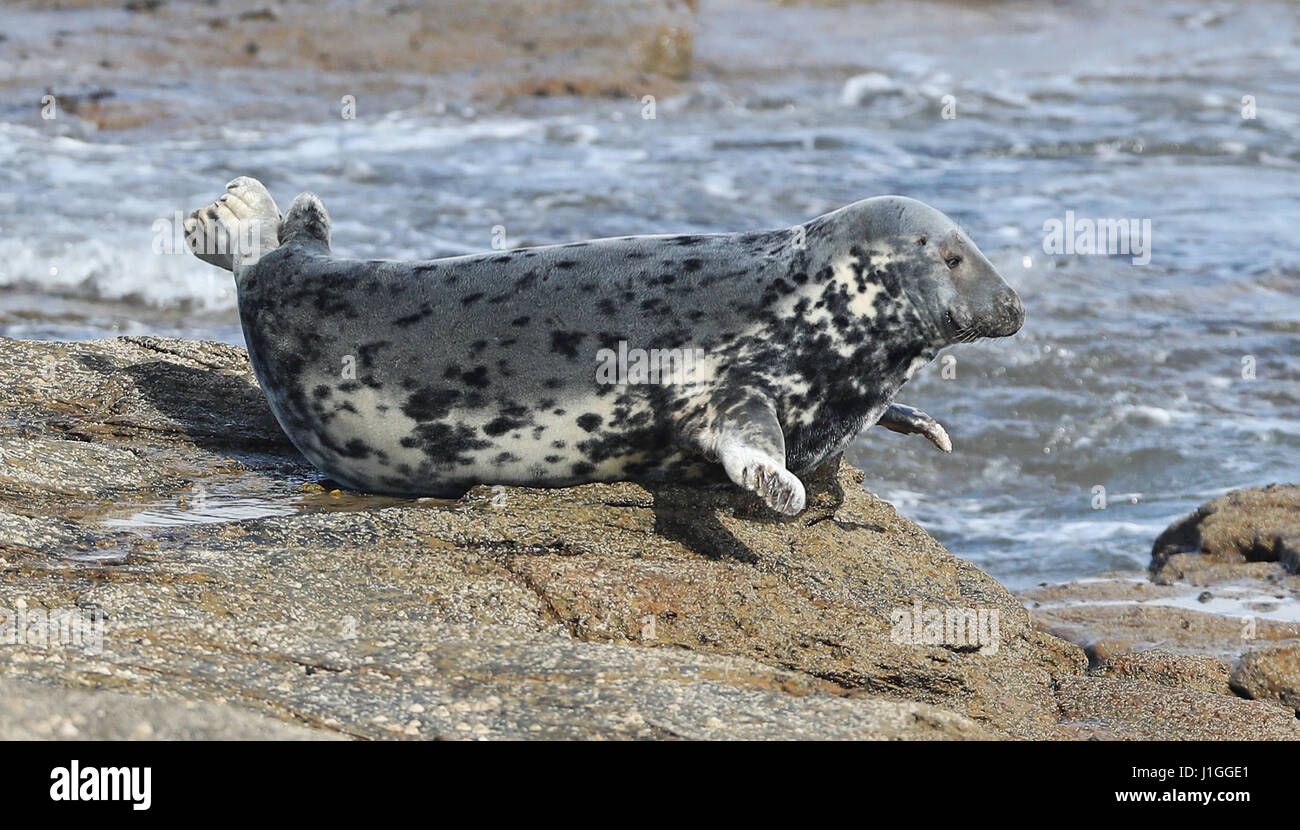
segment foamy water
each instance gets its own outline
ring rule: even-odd
[[[868,195],[901,193],[927,201],[960,221],[1025,300],[1026,329],[1011,339],[954,348],[951,378],[936,364],[922,371],[899,396],[945,422],[956,450],[945,456],[918,438],[871,430],[852,453],[871,487],[951,547],[1014,586],[1145,566],[1153,538],[1170,520],[1227,489],[1300,478],[1300,348],[1300,245],[1300,30],[1294,5],[1255,4],[1205,17],[1205,6],[1162,3],[1140,9],[1014,8],[1015,27],[980,10],[961,10],[960,39],[911,28],[866,50],[859,32],[882,8],[773,8],[752,30],[705,27],[696,46],[707,67],[686,94],[658,102],[655,120],[643,119],[639,100],[533,100],[389,111],[370,100],[366,119],[284,123],[268,112],[236,123],[98,133],[73,118],[0,120],[0,333],[21,337],[76,338],[146,332],[240,342],[230,277],[183,253],[155,253],[174,217],[212,199],[235,174],[260,177],[284,205],[300,189],[318,192],[333,212],[335,251],[359,257],[431,257],[489,249],[497,225],[512,246],[634,233],[735,230],[790,225]],[[1136,266],[1131,255],[1048,255],[1043,225],[1068,213],[1081,218],[1150,220],[1150,262]],[[790,32],[790,54],[768,54],[776,30]],[[1131,38],[1097,38],[1097,26],[1132,32]],[[1255,96],[1256,118],[1242,118],[1243,95]]]

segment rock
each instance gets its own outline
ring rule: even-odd
[[[39,3],[6,10],[7,31],[17,32],[7,83],[48,90],[58,99],[59,111],[99,130],[139,128],[169,117],[179,123],[198,119],[225,125],[235,118],[263,125],[270,120],[340,119],[347,95],[359,119],[436,102],[461,110],[476,101],[510,95],[598,95],[624,98],[630,114],[637,113],[642,95],[668,96],[678,89],[694,67],[695,11],[691,0],[495,0],[434,4],[393,0],[278,0],[272,11],[263,0],[210,0],[204,3],[169,3],[135,15],[61,14],[57,39],[39,34],[49,27]],[[264,102],[242,100],[237,108],[193,99],[216,78],[260,90],[273,78],[278,94]],[[160,89],[151,79],[164,76],[182,79],[186,94]],[[115,95],[114,88],[136,88],[139,93]],[[65,79],[50,89],[50,77]],[[48,66],[61,67],[52,77]]]
[[[64,463],[25,466],[23,492],[0,490],[0,608],[101,609],[106,619],[100,652],[16,643],[0,652],[0,674],[62,685],[222,702],[357,737],[518,736],[589,737],[935,737],[1044,736],[1056,733],[1054,677],[1083,671],[1079,650],[1034,631],[1019,603],[994,580],[961,560],[862,488],[855,470],[829,470],[810,483],[813,507],[795,521],[782,521],[734,487],[645,489],[628,483],[559,489],[477,488],[458,501],[379,499],[303,491],[302,483],[320,479],[279,435],[239,349],[151,337],[73,343],[1,342],[0,437],[94,447]],[[895,614],[916,612],[981,608],[997,625],[993,642],[914,643],[896,636]],[[291,515],[195,522],[194,488],[261,496]],[[121,527],[133,508],[172,520],[162,528]]]
[[[1128,652],[1102,658],[1088,671],[1091,676],[1144,681],[1175,687],[1226,695],[1233,694],[1228,682],[1230,665],[1226,661],[1209,657],[1181,655],[1158,649],[1151,649],[1146,651]]]
[[[1246,580],[1261,585],[1265,591],[1272,586],[1300,586],[1300,580],[1279,562],[1229,562],[1197,553],[1168,553],[1157,562],[1153,560],[1151,580],[1157,584],[1185,583],[1198,586],[1211,586],[1221,583]],[[1206,601],[1214,599],[1212,591]]]
[[[1300,484],[1274,484],[1266,487],[1237,490],[1202,505],[1196,511],[1173,524],[1160,535],[1154,544],[1151,567],[1154,572],[1160,572],[1171,557],[1181,554],[1199,554],[1221,563],[1232,564],[1242,563],[1278,562],[1292,575],[1300,571]]]
[[[1035,624],[1043,630],[1084,647],[1092,663],[1091,674],[1100,678],[1131,679],[1219,694],[1229,693],[1295,705],[1297,682],[1294,656],[1300,649],[1300,623],[1293,621],[1300,598],[1300,577],[1294,573],[1300,486],[1274,486],[1233,492],[1212,501],[1170,526],[1156,541],[1148,576],[1120,574],[1022,591]]]
[[[129,450],[110,448],[77,440],[51,440],[6,436],[0,442],[0,486],[13,495],[37,500],[52,499],[57,502],[69,497],[96,500],[110,500],[125,495],[163,487],[179,487],[180,480],[159,475],[155,469],[141,462]]]
[[[1065,677],[1059,683],[1057,691],[1063,724],[1076,729],[1079,737],[1140,740],[1300,740],[1300,722],[1279,707],[1191,689],[1172,689],[1167,686],[1146,681],[1095,677]]]
[[[1190,691],[1156,683],[1083,676],[1088,662],[1081,648],[1036,630],[1020,600],[864,489],[860,472],[831,464],[807,479],[811,507],[796,519],[780,519],[734,486],[645,488],[627,482],[550,490],[479,486],[458,500],[400,500],[340,492],[298,456],[272,420],[240,349],[215,344],[132,337],[72,343],[0,340],[0,445],[20,447],[22,461],[0,496],[0,673],[56,687],[146,696],[152,701],[201,701],[356,738],[795,738],[912,739],[1129,737],[1190,732],[1173,711]],[[1064,723],[1059,689],[1133,689],[1070,682],[1137,684],[1155,698],[1145,719],[1107,714],[1105,731],[1092,730],[1073,708]],[[1274,731],[1276,707],[1218,695],[1217,707],[1187,699],[1248,731]],[[1112,673],[1166,680],[1192,676],[1138,660],[1115,664]],[[1094,696],[1073,693],[1065,699],[1082,713]]]
[[[1177,583],[1156,584],[1141,576],[1105,575],[1094,579],[1040,587],[1020,592],[1036,625],[1044,631],[1083,647],[1094,664],[1135,652],[1157,649],[1176,655],[1210,658],[1228,666],[1246,650],[1262,643],[1300,643],[1300,624],[1248,612],[1247,603],[1265,590],[1294,597],[1296,588],[1250,580],[1216,583],[1213,600],[1199,602],[1200,586]]]
[[[0,740],[13,741],[47,740],[108,741],[135,740],[338,740],[338,735],[293,725],[274,718],[254,714],[229,705],[201,702],[162,702],[142,697],[100,692],[85,692],[9,680],[0,680]]]
[[[1245,654],[1234,669],[1231,676],[1231,687],[1241,695],[1256,700],[1276,700],[1293,709],[1300,716],[1300,645],[1258,649]]]

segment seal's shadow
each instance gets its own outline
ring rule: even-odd
[[[719,512],[725,498],[720,498],[722,485],[710,485],[706,493],[685,491],[681,487],[656,485],[648,487],[654,498],[654,533],[678,543],[701,556],[714,560],[729,559],[754,565],[760,558],[719,519]]]
[[[102,374],[121,373],[130,377],[142,398],[170,423],[166,425],[204,450],[227,456],[254,453],[271,456],[280,461],[303,465],[307,464],[280,428],[264,399],[260,388],[246,379],[210,368],[191,367],[165,360],[147,361],[120,367],[105,359],[94,355],[82,355],[76,359],[86,368]]]
[[[752,564],[758,563],[761,557],[732,531],[720,518],[728,513],[747,522],[773,526],[774,530],[785,530],[791,537],[803,529],[833,516],[844,500],[845,493],[838,479],[840,456],[834,456],[803,478],[808,498],[808,507],[797,517],[781,516],[770,509],[756,496],[742,491],[730,482],[692,487],[661,484],[645,485],[654,498],[655,533],[680,544],[698,555],[714,560],[731,560]]]

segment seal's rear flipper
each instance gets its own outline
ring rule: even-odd
[[[280,225],[279,233],[282,244],[317,245],[329,249],[331,228],[329,215],[322,201],[314,193],[304,192],[296,197]]]
[[[943,452],[952,452],[951,441],[944,427],[928,414],[914,408],[899,404],[891,404],[878,420],[877,425],[902,434],[921,434]]]
[[[255,264],[262,256],[279,247],[280,212],[267,189],[258,181],[249,177],[240,177],[228,183],[226,193],[215,202],[194,212],[184,223],[186,241],[193,253],[203,261],[233,271]]]

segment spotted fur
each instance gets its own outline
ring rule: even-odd
[[[876,423],[906,380],[945,346],[975,337],[1011,335],[1024,319],[1019,300],[965,234],[941,212],[901,196],[867,199],[790,229],[737,233],[626,237],[417,262],[342,259],[329,252],[329,217],[319,199],[303,193],[285,215],[273,244],[233,257],[241,320],[254,371],[282,428],[310,461],[348,488],[383,493],[453,496],[480,482],[556,487],[609,479],[661,482],[731,478],[782,512],[797,513],[805,504],[800,474],[843,450],[861,429]],[[689,385],[597,383],[598,352],[620,344],[639,349],[700,349],[706,359]],[[256,180],[238,179],[229,186],[258,221],[267,221],[269,196]],[[202,209],[194,215],[200,234],[221,231]],[[921,416],[910,410],[901,431]]]

